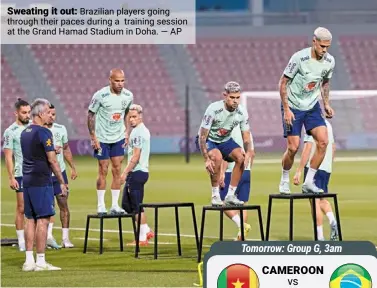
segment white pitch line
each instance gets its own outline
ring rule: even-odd
[[[158,232],[158,236],[163,236],[176,237],[176,234],[170,233],[162,233]],[[119,233],[119,231],[118,230],[104,229],[103,232],[114,233]],[[180,234],[180,237],[192,238],[196,238],[195,237],[194,235],[186,234]],[[79,231],[84,231],[87,229],[83,228],[69,228],[70,230]],[[0,226],[9,227],[14,227],[14,224],[9,224],[1,223]],[[213,239],[217,239],[220,237],[212,236],[206,236],[202,238]],[[123,230],[123,233],[130,234],[134,234],[134,232],[132,231]],[[89,229],[89,231],[95,232],[99,232],[101,230],[97,229]],[[260,239],[245,239],[247,240],[256,241],[260,241]],[[52,229],[57,229],[61,230],[61,227],[55,227]],[[226,240],[233,240],[233,238],[227,238],[229,239],[223,238]]]

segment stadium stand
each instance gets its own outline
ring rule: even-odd
[[[6,60],[2,54],[1,59],[1,84],[2,82],[1,89],[1,126],[2,132],[14,122],[14,111],[15,93],[17,96],[17,98],[21,98],[25,100],[29,100],[27,96],[21,87],[20,84],[15,76]]]
[[[357,90],[361,89],[365,90],[370,89],[377,89],[377,36],[341,36],[339,39],[339,48],[348,73],[350,76],[351,88]],[[377,116],[375,112],[375,108],[377,104],[377,97],[370,97],[368,98],[357,99],[357,105],[360,109],[363,120],[362,122],[365,130],[365,132],[377,132]]]
[[[43,73],[46,80],[65,109],[66,116],[70,119],[77,135],[87,135],[86,110],[92,94],[98,89],[107,84],[108,71],[114,67],[125,67],[128,88],[135,94],[135,101],[145,107],[145,120],[153,136],[184,135],[184,112],[176,92],[176,84],[166,68],[165,58],[161,56],[157,46],[146,45],[28,45]],[[277,91],[279,78],[290,56],[297,50],[308,46],[308,38],[304,36],[254,37],[236,37],[198,38],[196,45],[187,45],[185,48],[200,84],[207,93],[203,102],[215,101],[218,97],[220,88],[229,80],[236,80],[240,82],[244,91]],[[337,37],[338,45],[332,48],[346,68],[346,71],[336,71],[337,77],[350,80],[350,89],[377,89],[377,53],[377,36],[359,36],[341,36]],[[377,117],[373,109],[377,104],[377,97],[359,99],[350,99],[346,101],[332,101],[337,113],[334,123],[338,135],[344,137],[363,128],[368,132],[377,132]],[[251,123],[254,135],[261,136],[281,135],[280,100],[248,98],[248,110],[252,119]],[[21,97],[27,99],[26,95],[11,69],[4,56],[2,56],[2,128],[7,127],[13,120],[12,110],[6,109],[13,101],[7,101],[7,96],[16,93]],[[359,120],[349,121],[347,116],[356,107],[361,110]],[[192,119],[194,123],[199,123],[201,119]]]
[[[339,46],[343,61],[344,61],[351,79],[351,85],[352,89],[377,89],[377,37],[369,36],[341,36],[339,39]]]
[[[192,62],[196,69],[200,80],[204,88],[215,92],[209,92],[207,95],[210,101],[215,101],[218,97],[218,90],[229,80],[238,80],[242,86],[244,91],[276,91],[278,87],[279,78],[291,55],[299,49],[308,46],[307,37],[274,37],[244,38],[238,37],[236,38],[230,38],[198,39],[197,44],[187,46]],[[248,102],[248,110],[252,118],[251,124],[255,135],[281,135],[281,126],[280,105],[279,101],[266,99],[254,99]]]
[[[184,130],[184,113],[177,100],[172,82],[167,73],[163,62],[158,53],[158,47],[151,45],[29,45],[42,69],[47,80],[66,109],[68,115],[76,126],[78,134],[87,133],[86,110],[91,97],[96,90],[106,85],[110,69],[116,67],[125,67],[127,86],[133,93],[135,97],[135,102],[143,106],[145,113],[145,121],[153,135],[182,135]]]

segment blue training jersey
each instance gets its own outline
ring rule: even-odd
[[[51,178],[52,171],[46,152],[54,151],[53,135],[49,129],[38,125],[32,124],[21,133],[21,146],[23,157],[23,187],[39,187],[52,185],[52,176]]]

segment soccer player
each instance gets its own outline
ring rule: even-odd
[[[326,149],[325,157],[316,174],[314,180],[318,188],[323,189],[324,193],[328,193],[328,186],[332,170],[332,164],[336,147],[334,139],[332,126],[329,121],[326,121],[329,143]],[[322,211],[328,218],[331,230],[330,239],[334,241],[338,239],[338,234],[337,223],[333,214],[331,204],[325,199],[316,199],[317,232],[318,240],[324,240],[323,229],[323,218]],[[315,152],[317,145],[312,136],[305,134],[304,139],[304,145],[299,166],[294,177],[294,185],[299,185],[302,171],[305,166],[304,174],[304,179],[309,169],[309,162]]]
[[[15,223],[19,249],[21,251],[25,251],[24,224],[24,206],[22,180],[22,163],[23,159],[20,141],[21,132],[28,126],[30,118],[30,107],[29,103],[19,98],[15,104],[15,113],[16,121],[5,130],[4,135],[4,142],[3,146],[6,166],[8,174],[10,188],[16,191],[16,197],[17,201]],[[13,155],[15,160],[13,163]]]
[[[67,177],[65,161],[66,160],[71,169],[71,179],[74,180],[77,178],[77,174],[75,165],[73,161],[73,157],[68,142],[68,134],[65,125],[55,123],[56,117],[56,110],[54,105],[50,104],[50,113],[51,117],[50,120],[46,126],[50,129],[53,135],[55,150],[58,150],[57,159],[64,179],[66,184],[68,185],[68,177]],[[62,242],[61,244],[63,248],[73,248],[74,246],[69,239],[69,231],[70,213],[68,205],[68,196],[62,196],[62,191],[57,177],[53,174],[52,177],[54,192],[59,208],[60,212],[60,218],[62,226]],[[53,221],[49,223],[48,231],[47,244],[49,246],[53,245],[55,241],[52,235]]]
[[[142,108],[140,105],[132,104],[129,110],[130,123],[133,129],[130,135],[128,147],[128,164],[121,176],[122,182],[126,181],[123,191],[122,204],[122,208],[128,213],[139,213],[139,204],[143,203],[144,193],[144,186],[148,180],[149,176],[150,137],[150,133],[147,127],[144,125],[142,117]],[[154,237],[153,231],[149,228],[144,211],[142,211],[140,220],[139,245],[144,246],[148,245],[148,240]],[[135,246],[135,241],[130,244]]]
[[[223,95],[225,99],[214,102],[207,107],[196,141],[197,147],[201,152],[204,158],[206,169],[210,175],[212,190],[212,205],[216,206],[223,205],[219,192],[222,161],[235,162],[228,191],[224,201],[225,205],[242,205],[244,201],[241,201],[234,195],[244,170],[248,165],[252,153],[248,114],[246,109],[240,105],[241,87],[237,82],[232,81],[225,84]],[[242,132],[243,145],[244,151],[231,137],[231,131],[239,124]]]
[[[251,143],[251,156],[250,161],[248,165],[243,172],[242,177],[239,183],[235,194],[239,200],[243,201],[245,205],[249,199],[250,190],[251,170],[252,163],[255,155],[252,135],[250,133]],[[220,179],[220,194],[221,200],[224,200],[230,184],[231,176],[232,171],[235,165],[235,162],[228,163],[227,161],[223,161],[222,171]],[[235,210],[228,210],[223,212],[237,225],[238,229],[241,227],[239,211]],[[238,145],[242,146],[243,142],[241,128],[238,126],[232,130],[231,136]],[[243,214],[245,237],[252,227],[247,223],[247,210],[243,210]],[[237,236],[237,240],[241,241],[241,232],[239,231]]]
[[[45,251],[47,236],[47,229],[50,218],[55,214],[54,205],[54,193],[52,185],[52,171],[59,181],[63,196],[67,196],[67,188],[58,163],[56,158],[56,154],[51,131],[43,126],[49,121],[50,115],[49,107],[50,103],[44,99],[36,99],[31,105],[31,110],[32,124],[27,127],[21,134],[21,146],[23,157],[23,174],[24,212],[27,219],[25,227],[26,249],[26,260],[21,270],[26,271],[62,270],[61,268],[53,266],[45,261]],[[36,245],[36,261],[34,260],[33,249],[35,239]]]
[[[314,32],[312,47],[303,49],[295,53],[291,58],[280,80],[280,94],[282,102],[281,108],[283,121],[284,137],[287,138],[287,148],[283,156],[282,163],[282,174],[279,189],[280,193],[286,194],[290,194],[290,184],[289,173],[294,161],[295,154],[297,153],[299,146],[302,127],[304,126],[307,134],[312,136],[317,143],[316,151],[311,160],[303,186],[303,190],[307,193],[323,193],[323,189],[318,188],[314,183],[313,180],[318,168],[321,164],[325,155],[328,142],[327,130],[318,99],[322,91],[322,97],[326,116],[331,118],[335,114],[329,103],[329,94],[330,80],[332,76],[335,65],[334,57],[328,53],[332,38],[330,31],[322,27],[318,27]]]
[[[125,80],[124,72],[119,69],[110,70],[109,85],[101,89],[94,94],[89,106],[88,117],[88,127],[91,139],[91,144],[94,150],[94,155],[98,160],[98,169],[97,188],[98,206],[97,210],[98,214],[108,214],[105,205],[106,179],[110,158],[112,166],[112,175],[113,177],[111,186],[112,198],[112,205],[110,211],[111,214],[125,214],[124,209],[120,208],[118,203],[120,192],[120,187],[121,165],[124,158],[125,149],[125,145],[127,145],[130,131],[130,125],[128,119],[128,111],[130,106],[133,102],[133,96],[132,92],[124,88]]]

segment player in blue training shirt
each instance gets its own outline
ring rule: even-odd
[[[21,134],[21,146],[23,157],[23,174],[24,212],[27,219],[25,227],[26,249],[26,260],[21,270],[26,271],[62,270],[61,268],[53,266],[45,261],[45,252],[47,236],[47,228],[51,216],[55,215],[54,202],[54,193],[52,185],[52,172],[56,175],[61,185],[62,195],[67,195],[67,189],[57,159],[51,131],[43,126],[49,122],[50,114],[50,103],[44,99],[36,99],[31,105],[31,110],[32,124],[27,127]],[[35,238],[36,240],[36,261],[34,260],[33,249]]]

